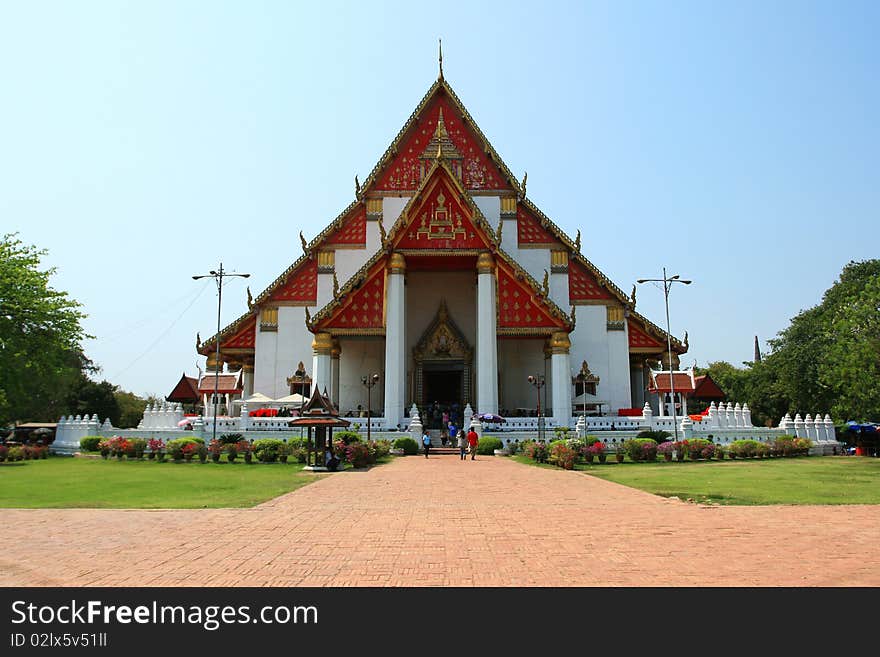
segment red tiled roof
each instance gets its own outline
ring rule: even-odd
[[[727,397],[724,392],[714,381],[709,374],[695,377],[695,387],[693,396],[700,399],[715,400],[723,400]]]
[[[671,392],[670,381],[670,373],[666,371],[664,372],[654,372],[651,376],[651,381],[648,389],[652,392]],[[694,384],[689,374],[685,372],[673,372],[672,376],[675,392],[692,393],[694,390]]]
[[[212,373],[204,375],[199,383],[198,392],[201,394],[214,392],[215,388],[215,379],[217,384],[217,392],[221,394],[232,394],[242,392],[243,388],[241,383],[239,374],[221,374],[217,375]]]

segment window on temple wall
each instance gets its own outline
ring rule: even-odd
[[[261,310],[260,317],[260,331],[277,331],[278,321],[278,308],[265,308]]]
[[[607,330],[624,330],[624,309],[620,306],[607,306]]]

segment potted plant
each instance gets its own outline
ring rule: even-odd
[[[219,463],[221,458],[223,445],[220,441],[215,439],[211,441],[208,447],[208,450],[214,463]]]
[[[181,450],[183,457],[186,462],[191,462],[194,456],[198,450],[198,443],[187,443],[185,446],[184,444]]]
[[[197,449],[197,453],[200,461],[200,463],[206,463],[208,455],[208,450],[206,446],[202,444],[199,444]]]
[[[234,463],[237,457],[238,453],[237,444],[230,444],[226,446],[227,460],[230,463]]]
[[[623,463],[624,461],[626,453],[622,446],[618,446],[615,452],[615,458],[617,463]]]

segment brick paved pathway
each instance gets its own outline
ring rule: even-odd
[[[664,499],[578,473],[524,466],[501,457],[482,457],[472,462],[445,455],[430,458],[406,457],[368,471],[338,473],[250,510],[3,510],[0,532],[0,586],[66,586],[168,585],[173,586],[735,586],[880,586],[880,570],[872,556],[880,540],[880,506],[774,507],[714,507]]]

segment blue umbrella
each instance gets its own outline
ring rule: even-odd
[[[477,415],[477,419],[483,422],[494,423],[505,423],[506,419],[498,415],[489,413],[485,413]]]

